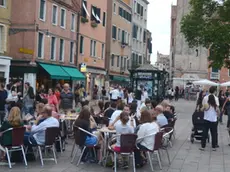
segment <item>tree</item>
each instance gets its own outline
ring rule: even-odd
[[[182,18],[181,23],[181,31],[184,35],[187,42],[190,48],[193,48],[198,46],[202,46],[209,49],[209,55],[208,59],[210,62],[210,66],[217,68],[225,67],[230,68],[230,58],[229,60],[230,54],[230,0],[190,0],[190,12]]]

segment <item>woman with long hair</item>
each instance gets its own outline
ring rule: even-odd
[[[215,96],[211,94],[208,96],[208,100],[207,104],[204,104],[204,127],[203,134],[201,142],[201,146],[200,150],[204,150],[206,146],[206,142],[208,135],[209,130],[210,130],[212,139],[212,145],[213,151],[216,151],[217,143],[217,122],[219,110],[216,102],[215,97]]]
[[[199,110],[202,108],[202,102],[205,95],[205,92],[203,91],[202,90],[199,94],[197,101],[196,109]]]
[[[0,129],[0,143],[3,146],[10,146],[12,143],[12,133],[13,132],[9,131],[3,134],[1,134],[1,132],[5,131],[10,128],[15,128],[23,126],[23,120],[21,118],[21,112],[19,108],[17,107],[13,107],[10,111],[9,115],[8,116],[7,120],[4,121]],[[1,159],[2,160],[3,160],[5,155],[3,153]]]

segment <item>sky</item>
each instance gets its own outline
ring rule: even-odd
[[[170,24],[171,10],[171,6],[172,4],[176,4],[176,0],[149,0],[148,11],[148,20],[147,27],[152,33],[152,48],[153,52],[151,58],[151,62],[154,64],[156,62],[156,58],[157,52],[158,51],[163,54],[169,54],[170,44]]]

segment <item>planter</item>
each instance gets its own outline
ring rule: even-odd
[[[92,27],[95,28],[99,25],[94,21],[92,21],[91,24]]]
[[[89,20],[87,18],[83,17],[81,17],[81,22],[83,23],[87,23]]]

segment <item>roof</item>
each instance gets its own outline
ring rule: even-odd
[[[154,66],[151,64],[145,64],[136,69],[136,71],[158,71],[158,68]]]

